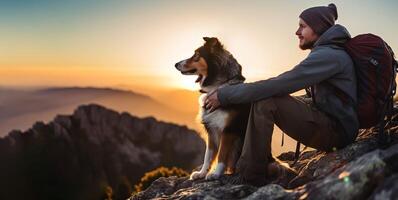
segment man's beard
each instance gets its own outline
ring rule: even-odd
[[[299,45],[300,49],[304,50],[311,49],[312,49],[316,41],[305,41],[303,45]]]

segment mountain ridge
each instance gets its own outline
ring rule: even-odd
[[[204,142],[194,130],[189,129],[185,126],[159,121],[153,117],[144,118],[133,116],[126,112],[119,113],[115,111],[96,104],[80,105],[71,115],[58,115],[51,121],[47,123],[37,121],[32,127],[25,131],[12,131],[5,137],[0,139],[0,178],[0,199],[70,199],[98,199],[103,197],[105,188],[109,186],[113,188],[116,199],[125,199],[131,194],[132,188],[144,173],[160,166],[172,167],[176,166],[190,171],[200,163],[204,149]]]
[[[70,114],[76,106],[83,104],[96,103],[117,110],[121,112],[126,111],[138,116],[153,116],[164,121],[185,124],[193,128],[197,126],[195,119],[196,113],[190,113],[179,111],[149,96],[129,90],[121,90],[110,88],[80,87],[53,87],[34,90],[21,91],[15,90],[10,94],[3,90],[4,95],[1,95],[0,102],[0,107],[3,108],[0,114],[0,120],[4,122],[0,126],[0,134],[4,135],[13,129],[28,129],[36,120],[47,121],[51,120],[56,114]]]

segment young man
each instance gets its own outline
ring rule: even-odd
[[[337,93],[344,92],[355,104],[357,100],[355,71],[352,60],[341,46],[351,37],[348,32],[342,25],[334,25],[338,16],[336,7],[333,3],[327,6],[314,7],[304,10],[299,17],[299,27],[296,33],[299,40],[299,46],[302,50],[311,49],[308,57],[289,71],[283,73],[276,77],[260,81],[227,86],[219,89],[207,97],[205,101],[206,108],[213,110],[220,106],[226,106],[232,104],[251,103],[251,110],[242,153],[237,165],[237,176],[242,180],[254,185],[261,185],[266,183],[268,165],[271,153],[271,141],[274,124],[291,137],[307,146],[326,151],[342,148],[355,141],[358,131],[358,121],[355,109],[350,103],[342,102]],[[293,92],[311,87],[311,93],[315,102],[307,103],[302,99],[288,95]]]

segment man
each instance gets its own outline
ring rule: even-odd
[[[305,10],[299,15],[299,27],[296,33],[299,39],[299,46],[302,50],[311,49],[309,56],[289,71],[283,73],[276,77],[260,81],[227,86],[219,89],[208,95],[205,101],[205,107],[212,110],[220,106],[226,106],[232,104],[251,103],[251,110],[242,153],[237,165],[237,178],[253,185],[262,185],[266,183],[266,178],[273,174],[267,174],[267,166],[271,158],[271,141],[274,124],[291,137],[307,146],[326,151],[330,151],[341,148],[355,141],[358,131],[358,120],[354,106],[357,100],[356,93],[356,82],[354,66],[350,57],[341,46],[350,38],[350,34],[343,26],[334,24],[337,17],[337,7],[333,4],[326,6],[313,7]],[[291,97],[290,93],[310,87],[314,102],[307,103],[298,97]],[[337,96],[339,92],[345,93],[353,103],[344,102]]]

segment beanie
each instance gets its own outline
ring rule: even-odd
[[[323,6],[313,7],[307,9],[302,12],[299,17],[307,23],[307,25],[311,27],[315,33],[316,33],[320,36],[321,35],[332,26],[335,24],[335,19],[336,21],[338,17],[336,5],[332,3],[327,6]]]

